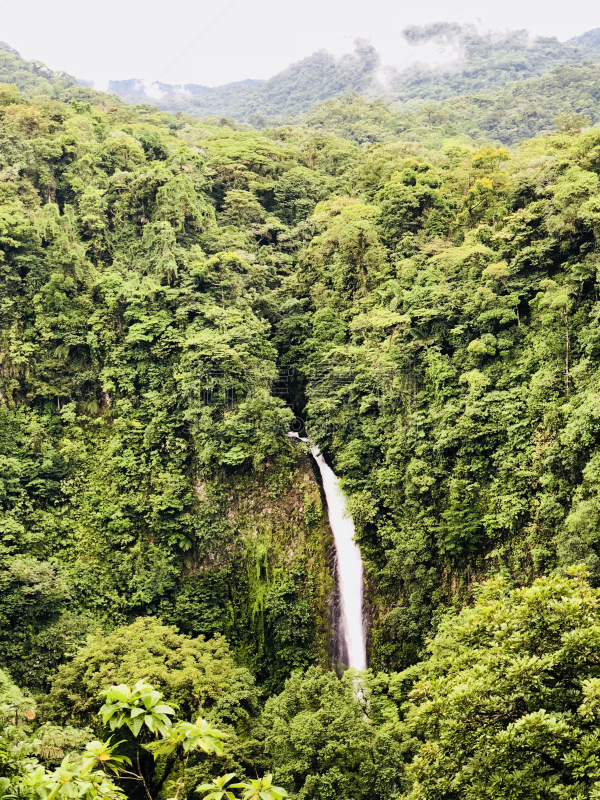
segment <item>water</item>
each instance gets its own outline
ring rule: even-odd
[[[338,579],[341,611],[340,626],[345,645],[348,667],[363,670],[367,669],[365,633],[363,622],[363,565],[359,549],[354,540],[355,528],[352,520],[347,511],[346,500],[339,486],[339,480],[316,447],[312,447],[311,452],[319,467],[328,508],[329,521],[334,539],[337,557]],[[296,433],[289,432],[288,436],[308,442]]]

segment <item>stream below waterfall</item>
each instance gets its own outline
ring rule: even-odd
[[[367,667],[366,656],[366,643],[363,616],[363,566],[360,551],[354,540],[355,529],[354,524],[347,510],[346,500],[339,486],[339,479],[327,463],[317,447],[312,447],[311,452],[319,468],[326,499],[330,527],[334,538],[337,560],[338,587],[340,600],[340,630],[343,638],[346,666],[364,671]],[[301,437],[296,433],[289,432],[289,437],[308,443],[309,440]]]

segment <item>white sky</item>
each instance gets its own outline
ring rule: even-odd
[[[355,37],[369,38],[382,55],[384,63],[397,64],[423,57],[423,50],[416,53],[403,42],[400,31],[407,25],[444,20],[479,23],[496,30],[528,28],[535,34],[555,36],[562,40],[600,26],[600,0],[542,0],[422,0],[415,2],[399,0],[168,0],[0,0],[0,38],[18,50],[25,58],[40,60],[53,69],[61,69],[78,77],[96,81],[99,89],[110,79],[138,78],[169,83],[197,83],[215,85],[246,78],[267,78],[294,62],[323,47],[338,53],[351,51]]]

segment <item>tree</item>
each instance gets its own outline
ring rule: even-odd
[[[538,579],[530,587],[513,589],[505,578],[493,579],[479,588],[475,605],[445,619],[429,648],[430,657],[415,670],[418,678],[412,689],[406,719],[407,732],[421,740],[420,748],[408,770],[410,800],[437,798],[595,797],[600,788],[597,764],[600,751],[600,663],[597,654],[600,643],[600,591],[590,587],[582,571],[574,570],[571,577],[555,576]]]
[[[142,782],[148,800],[153,800],[152,788],[159,791],[175,765],[178,749],[184,751],[180,777],[172,781],[176,786],[176,798],[185,782],[186,769],[190,754],[195,751],[223,754],[222,741],[227,736],[200,717],[195,723],[179,721],[173,725],[172,718],[176,711],[164,702],[162,694],[140,679],[132,689],[126,684],[111,687],[102,692],[106,699],[104,706],[99,710],[104,725],[108,724],[113,731],[126,726],[135,740],[137,773],[131,776]],[[140,747],[151,752],[154,757],[166,755],[167,760],[163,767],[161,780],[156,783],[145,768],[140,757]],[[148,741],[148,735],[152,735],[155,741]],[[124,759],[130,764],[130,759]]]
[[[248,783],[232,784],[231,788],[240,788],[245,790],[242,796],[242,800],[282,800],[289,795],[285,789],[272,785],[272,774],[267,774],[262,778],[254,780],[250,780]]]
[[[560,132],[565,134],[576,135],[581,133],[583,129],[591,124],[591,119],[587,116],[574,113],[562,112],[564,113],[559,114],[555,121],[555,125]]]
[[[313,218],[319,225],[324,225],[325,230],[313,240],[303,258],[310,266],[310,270],[315,272],[317,278],[333,288],[342,298],[350,298],[356,294],[367,294],[386,271],[385,252],[378,235],[374,222],[377,215],[376,209],[353,199],[344,197],[321,203],[316,206]]]
[[[87,800],[99,800],[104,797],[108,800],[126,800],[126,795],[102,769],[96,769],[96,758],[88,751],[90,758],[83,757],[79,762],[74,762],[66,756],[59,768],[50,773],[41,765],[32,765],[19,783],[15,786],[15,790],[22,796],[45,800],[49,798],[60,800],[77,797]]]
[[[175,626],[165,626],[152,617],[140,618],[130,625],[117,628],[109,635],[94,634],[69,663],[60,667],[53,681],[51,693],[40,705],[41,712],[48,718],[63,721],[72,720],[79,724],[89,724],[102,705],[101,690],[108,683],[130,683],[141,676],[164,694],[167,703],[175,704],[182,715],[189,716],[199,713],[210,714],[216,719],[234,720],[239,709],[242,717],[253,713],[254,681],[248,671],[235,667],[230,649],[223,637],[216,637],[207,641],[201,636],[192,639],[180,633]],[[237,709],[237,702],[228,697],[230,686],[241,699],[242,708]]]
[[[223,207],[223,214],[226,221],[238,227],[245,228],[264,221],[265,214],[264,210],[253,193],[248,191],[236,189],[231,189],[225,195]]]
[[[442,181],[429,164],[407,161],[403,170],[394,174],[376,196],[380,207],[379,223],[388,242],[393,245],[398,245],[403,234],[415,232],[423,223],[423,217],[436,208],[441,217],[448,216],[449,211],[439,190]]]
[[[374,784],[376,768],[373,758],[372,743],[372,730],[364,718],[364,711],[351,686],[341,682],[335,674],[311,666],[304,674],[296,672],[286,682],[283,692],[267,700],[262,719],[266,731],[265,748],[271,760],[275,779],[300,798],[367,798]]]
[[[545,292],[540,292],[536,299],[540,309],[546,309],[550,312],[560,317],[564,325],[565,334],[564,335],[565,344],[564,353],[564,359],[565,367],[564,371],[565,379],[565,390],[568,397],[569,391],[570,367],[570,345],[569,314],[572,303],[570,297],[573,292],[573,287],[566,285],[558,285],[553,279],[547,279],[540,282],[540,287]]]
[[[44,800],[51,798],[63,799],[79,797],[89,800],[125,800],[125,794],[114,782],[111,776],[117,775],[130,763],[128,758],[114,753],[116,746],[96,741],[89,742],[81,755],[72,753],[64,754],[59,746],[48,744],[47,734],[50,733],[49,740],[55,743],[62,732],[64,740],[72,739],[73,730],[48,732],[43,726],[32,734],[29,724],[36,716],[34,702],[25,696],[6,674],[0,671],[0,797],[7,798],[20,797]],[[53,760],[59,753],[62,760],[58,767],[52,772],[37,760],[36,755],[46,760]]]
[[[103,723],[115,731],[127,727],[136,743],[135,768],[128,756],[116,750],[126,742],[92,741],[87,743],[82,753],[64,755],[59,766],[52,772],[31,755],[39,750],[44,758],[44,747],[19,723],[18,712],[32,706],[4,674],[0,673],[0,714],[3,722],[8,714],[11,720],[0,736],[0,797],[18,797],[45,800],[79,797],[88,800],[124,800],[127,796],[121,785],[123,781],[141,782],[147,799],[152,800],[160,790],[167,777],[171,777],[178,796],[185,783],[186,767],[191,753],[198,751],[223,755],[222,741],[227,735],[200,718],[194,724],[181,720],[173,723],[174,709],[164,703],[162,694],[140,679],[132,689],[125,684],[110,687],[102,692],[106,701],[100,712]],[[151,752],[155,757],[168,756],[162,767],[162,778],[157,781],[143,766],[140,759],[140,748]],[[284,795],[272,787],[273,800],[281,800]],[[183,755],[180,768],[173,773],[180,751]],[[270,788],[270,775],[263,780],[266,789]],[[25,710],[25,714],[30,720],[36,715]],[[53,747],[50,758],[54,757],[59,748]],[[249,788],[241,784],[235,788]]]

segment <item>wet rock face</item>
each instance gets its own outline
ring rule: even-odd
[[[331,665],[335,668],[339,667],[340,673],[348,662],[348,657],[345,638],[341,629],[341,612],[338,577],[337,570],[337,557],[335,544],[332,544],[329,549],[328,556],[328,564],[333,581],[333,587],[328,602],[328,632],[329,654]]]
[[[262,474],[254,473],[217,482],[205,481],[198,495],[198,515],[220,531],[190,558],[186,578],[185,617],[185,621],[196,626],[201,623],[202,608],[198,602],[199,613],[190,621],[192,596],[204,596],[215,583],[220,599],[227,595],[226,604],[217,623],[236,651],[237,661],[249,667],[269,686],[278,691],[293,669],[316,663],[327,669],[339,660],[337,638],[339,611],[335,579],[335,553],[319,472],[313,459],[298,448],[287,461],[273,464]]]

